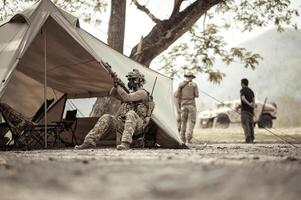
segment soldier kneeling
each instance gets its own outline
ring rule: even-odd
[[[149,92],[142,88],[145,83],[144,75],[140,73],[137,69],[132,70],[134,71],[128,73],[127,77],[129,82],[128,81],[128,86],[131,91],[130,93],[127,93],[120,85],[116,84],[111,90],[110,94],[115,96],[120,99],[122,103],[119,109],[115,115],[106,114],[100,117],[93,129],[89,131],[84,140],[83,144],[74,147],[78,149],[96,148],[96,142],[101,139],[108,134],[113,132],[114,134],[121,133],[122,135],[121,140],[121,144],[117,146],[117,150],[125,150],[129,149],[132,142],[132,138],[134,134],[139,134],[143,132],[145,127],[149,123],[151,114],[154,108],[152,98],[149,94]]]

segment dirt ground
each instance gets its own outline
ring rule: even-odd
[[[214,199],[233,200],[237,199],[256,200],[266,199],[281,200],[296,200],[301,198],[301,144],[295,144],[299,149],[287,144],[280,143],[274,138],[257,133],[257,142],[251,145],[242,143],[241,131],[230,129],[228,130],[196,130],[194,144],[188,150],[158,149],[130,150],[121,152],[111,148],[100,148],[93,150],[86,150],[76,151],[71,149],[57,150],[45,150],[0,152],[0,200],[51,200],[55,199],[59,200],[96,199],[112,200],[153,199]],[[291,134],[300,139],[299,129]]]

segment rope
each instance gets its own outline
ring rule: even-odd
[[[270,129],[274,129],[273,130],[278,132],[284,135],[285,135],[290,138],[298,142],[299,143],[301,143],[301,140],[300,140],[297,138],[290,135],[286,134],[281,131],[274,128],[270,128]]]
[[[289,141],[284,138],[286,137],[282,137],[278,135],[269,129],[264,127],[263,128],[263,129],[270,133],[281,140],[288,144],[289,144],[295,148],[300,148],[298,147]],[[207,93],[208,92],[205,92],[201,90],[198,90],[207,96],[222,104],[240,115],[241,115],[241,113],[227,105],[223,103],[223,102]],[[283,133],[278,130],[274,128],[274,130],[276,130],[285,136],[288,137],[294,138],[296,141],[300,142],[299,140],[293,137]]]

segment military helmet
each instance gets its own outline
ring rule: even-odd
[[[191,77],[196,78],[194,74],[192,72],[188,72],[183,76],[186,77]]]
[[[144,82],[143,83],[145,82],[145,78],[143,74],[140,73],[138,69],[133,69],[133,71],[131,71],[125,76],[129,79],[128,80],[132,79],[136,79],[140,82]]]

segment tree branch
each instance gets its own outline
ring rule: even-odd
[[[180,7],[183,1],[184,0],[174,0],[174,5],[172,13],[170,17],[171,18],[177,14],[179,13]]]
[[[162,21],[156,17],[152,14],[148,8],[146,8],[146,6],[141,5],[137,0],[133,0],[131,1],[135,4],[138,9],[146,13],[151,19],[151,20],[157,24],[158,23]]]
[[[191,28],[201,16],[202,16],[211,8],[217,4],[225,0],[197,0],[192,3],[183,10],[166,20],[164,20],[156,24],[147,36],[145,36],[142,43],[141,52],[138,60],[137,61],[147,66],[148,66],[153,59],[165,50],[174,42],[185,33],[191,29]],[[136,60],[135,54],[137,53],[137,49],[138,45],[136,45],[132,50],[130,57]],[[182,0],[178,0],[178,4],[179,2]]]

